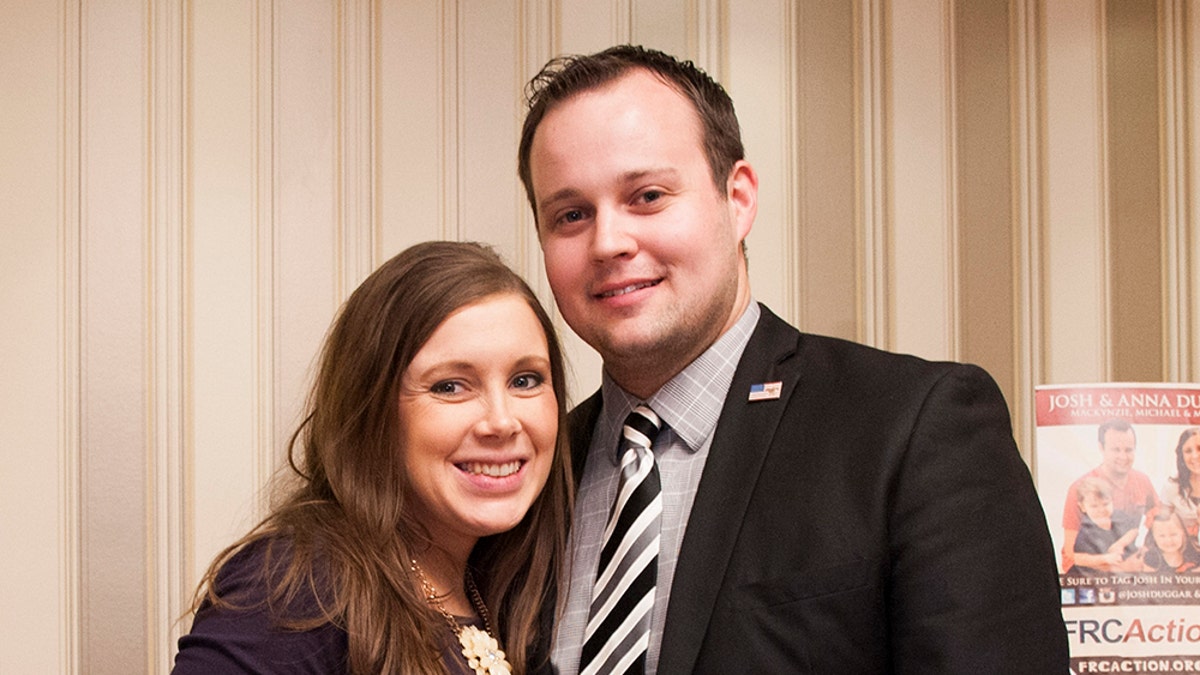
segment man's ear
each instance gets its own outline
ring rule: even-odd
[[[742,241],[749,234],[757,213],[757,198],[758,180],[756,172],[750,164],[744,159],[734,163],[728,177],[726,187],[726,196],[736,228],[737,240]]]

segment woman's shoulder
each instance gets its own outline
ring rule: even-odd
[[[1169,476],[1164,482],[1160,493],[1164,500],[1176,496],[1180,495],[1180,484],[1178,478],[1175,476]]]
[[[338,672],[345,670],[347,640],[345,631],[330,621],[321,619],[324,596],[330,589],[317,587],[311,580],[323,578],[320,574],[285,585],[285,577],[296,553],[293,541],[284,537],[270,537],[251,542],[229,557],[217,572],[214,582],[215,602],[206,600],[196,612],[190,633],[180,638],[174,673],[273,672],[319,673]]]

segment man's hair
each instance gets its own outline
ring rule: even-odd
[[[1122,419],[1112,419],[1101,424],[1098,429],[1098,439],[1099,443],[1103,448],[1106,433],[1111,430],[1119,432],[1129,432],[1133,433],[1136,441],[1136,435],[1129,421]]]
[[[698,116],[702,130],[702,144],[718,194],[724,195],[726,179],[734,164],[744,158],[744,149],[732,100],[721,85],[690,61],[682,61],[660,51],[632,45],[618,45],[591,55],[574,55],[558,57],[548,62],[526,87],[527,114],[523,126],[518,155],[518,171],[536,220],[537,208],[531,175],[530,154],[534,135],[545,115],[557,105],[583,92],[595,89],[614,81],[636,69],[649,71],[690,101]]]

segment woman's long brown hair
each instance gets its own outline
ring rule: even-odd
[[[541,665],[527,662],[535,641],[549,642],[539,631],[539,615],[558,583],[565,554],[573,487],[567,446],[565,373],[562,353],[553,325],[531,289],[488,248],[474,243],[426,242],[402,251],[369,276],[344,304],[327,337],[303,421],[287,445],[292,477],[269,515],[250,532],[218,555],[197,588],[193,610],[206,601],[218,606],[240,608],[239,598],[218,594],[222,566],[251,543],[262,549],[261,581],[267,587],[266,604],[280,626],[299,631],[333,623],[348,634],[348,668],[351,673],[445,673],[439,654],[447,631],[443,618],[428,607],[408,571],[407,563],[430,546],[437,536],[413,519],[406,501],[409,489],[399,446],[398,390],[402,373],[435,329],[455,310],[496,294],[514,294],[525,299],[541,323],[547,341],[558,411],[557,445],[547,484],[518,527],[479,541],[469,562],[516,673]],[[298,598],[316,598],[317,608],[303,615],[294,613]]]

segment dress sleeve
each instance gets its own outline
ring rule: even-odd
[[[280,625],[278,608],[268,607],[262,560],[262,547],[253,545],[232,558],[218,574],[217,589],[221,597],[229,599],[237,607],[216,607],[206,602],[197,612],[190,632],[180,638],[173,673],[177,675],[218,675],[242,673],[268,674],[273,673],[321,674],[346,672],[347,637],[344,631],[330,623],[305,631],[287,629]],[[308,595],[289,604],[287,611],[305,612],[300,616],[311,616],[317,605],[315,597]]]

